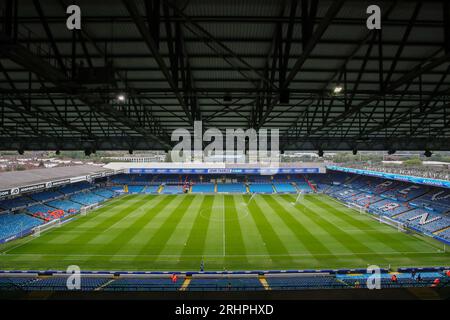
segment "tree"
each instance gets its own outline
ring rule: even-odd
[[[418,158],[412,158],[414,159],[410,159],[403,161],[403,164],[406,166],[421,166],[423,161]]]

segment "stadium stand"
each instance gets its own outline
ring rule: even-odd
[[[65,194],[65,195],[69,195],[92,187],[92,185],[86,182],[77,182],[79,183],[64,185],[66,186],[61,187],[58,191]]]
[[[31,194],[30,197],[31,198],[36,201],[40,201],[43,202],[51,200],[56,199],[63,196],[62,193],[61,193],[54,191],[43,191],[45,192],[34,193],[36,194]]]
[[[413,278],[412,273],[408,272],[404,273],[395,273],[397,281],[391,281],[392,274],[386,273],[380,274],[381,278],[381,288],[391,288],[414,287],[430,287],[433,283],[436,278],[443,279],[444,275],[438,272],[420,272],[416,273]],[[343,282],[350,287],[367,288],[367,280],[370,275],[366,274],[355,274],[351,275],[347,274],[340,275],[336,275],[336,279]]]
[[[48,278],[38,279],[34,281],[28,282],[21,285],[21,289],[27,291],[44,291],[48,290],[55,291],[64,291],[69,290],[67,283],[67,277],[59,276],[54,276]],[[104,284],[110,280],[109,278],[89,277],[84,276],[79,280],[81,280],[80,289],[82,291],[90,291],[94,290]]]
[[[414,185],[406,183],[400,183],[391,189],[384,192],[381,196],[395,200],[402,201],[408,201],[424,194],[427,192],[428,188],[424,186]]]
[[[297,190],[292,184],[288,183],[275,183],[273,184],[277,193],[297,193]]]
[[[112,198],[116,195],[115,192],[110,189],[106,188],[99,188],[92,190],[92,192],[102,197],[107,198]]]
[[[0,240],[8,238],[21,233],[29,229],[37,226],[43,223],[43,221],[37,218],[32,217],[26,214],[20,213],[16,214],[10,213],[0,214]]]
[[[270,194],[274,192],[272,184],[260,183],[258,184],[251,184],[249,187],[250,192],[253,193],[259,193]]]
[[[128,193],[142,193],[144,191],[145,185],[129,185],[128,188]]]
[[[217,192],[220,193],[246,193],[246,188],[244,184],[240,183],[230,183],[226,184],[222,183],[218,183],[220,184],[217,184]]]
[[[36,277],[0,277],[0,290],[8,290],[6,291],[13,290],[20,290],[22,286],[34,281],[36,281]]]
[[[263,290],[264,288],[261,283],[256,277],[246,278],[197,278],[193,277],[187,289],[187,290],[192,291],[216,291],[255,290]]]
[[[183,282],[183,278],[178,279],[176,282],[172,282],[170,278],[166,277],[167,278],[123,278],[113,281],[101,289],[107,291],[174,291],[179,290]]]
[[[105,198],[101,196],[95,194],[91,192],[81,192],[71,196],[70,199],[72,202],[76,202],[81,204],[84,205],[91,205],[99,203],[105,201]]]
[[[194,184],[192,187],[192,193],[214,193],[215,191],[215,185],[210,183],[206,183],[202,184]]]
[[[149,185],[147,186],[146,186],[143,192],[147,194],[153,194],[158,193],[159,187],[161,186],[157,185]]]
[[[436,235],[442,238],[450,240],[450,228],[445,228],[447,229],[441,231]]]
[[[26,210],[31,213],[33,217],[40,218],[46,221],[57,219],[62,217],[66,214],[63,210],[52,208],[46,205],[42,204],[37,204],[29,207],[28,206]]]
[[[69,200],[54,200],[56,201],[51,201],[46,204],[55,208],[63,210],[67,213],[72,214],[77,212],[81,209],[82,205]]]
[[[164,187],[161,193],[166,194],[179,194],[183,193],[183,186],[179,185],[164,185]]]
[[[297,179],[299,180],[294,180],[295,183],[298,190],[303,193],[309,193],[313,191],[308,183],[304,180],[303,180]]]
[[[369,206],[369,210],[374,213],[389,216],[389,217],[393,217],[407,211],[412,209],[408,204],[402,203],[397,202],[389,199],[384,199],[384,200],[377,202],[376,203]]]
[[[430,192],[412,201],[411,205],[424,208],[428,210],[435,211],[439,213],[445,213],[450,211],[450,190],[434,188]]]
[[[1,208],[5,210],[13,210],[25,207],[33,203],[35,201],[27,197],[22,196],[10,199],[5,199],[0,201],[0,208]]]
[[[334,276],[323,275],[321,276],[310,276],[288,277],[266,277],[266,280],[272,290],[288,290],[311,289],[316,289],[339,288],[344,288],[348,286],[343,283],[338,281]]]
[[[446,228],[450,227],[450,219],[439,214],[434,213],[421,209],[414,209],[396,217],[396,219],[406,223],[410,226],[414,227],[424,232],[432,233]]]

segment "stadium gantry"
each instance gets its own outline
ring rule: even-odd
[[[171,149],[171,130],[182,127],[191,128],[195,120],[202,120],[206,128],[280,128],[282,149],[325,150],[449,150],[449,127],[450,10],[448,1],[376,1],[382,8],[382,29],[368,30],[366,25],[368,1],[293,0],[285,1],[257,0],[227,1],[117,0],[102,2],[76,0],[82,11],[82,30],[69,31],[66,27],[68,1],[5,0],[1,2],[0,56],[1,130],[0,149],[24,150],[75,149],[104,150]]]

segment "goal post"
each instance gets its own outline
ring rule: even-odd
[[[391,226],[396,228],[399,232],[407,232],[407,228],[406,224],[392,219],[386,216],[383,216],[381,215],[377,217],[377,220],[381,223],[383,223]]]
[[[291,202],[292,205],[295,205],[301,202],[302,199],[303,201],[303,197],[304,195],[302,191],[299,191],[297,194],[297,196],[295,202]]]
[[[256,194],[257,193],[252,193],[250,198],[248,202],[247,201],[247,205],[249,205],[251,201],[255,198]]]
[[[85,206],[81,207],[80,210],[80,215],[85,216],[89,213],[88,212],[93,210],[99,207],[99,204],[92,204],[94,205]]]
[[[56,226],[57,227],[61,226],[62,221],[61,220],[60,218],[57,218],[46,223],[35,227],[34,229],[33,227],[33,232],[32,234],[34,237],[38,237],[42,234],[40,233],[50,229],[51,228]]]

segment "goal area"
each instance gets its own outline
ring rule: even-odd
[[[406,224],[392,219],[386,216],[380,216],[382,215],[378,216],[377,215],[377,220],[381,223],[383,223],[391,226],[396,228],[399,232],[408,232]]]

